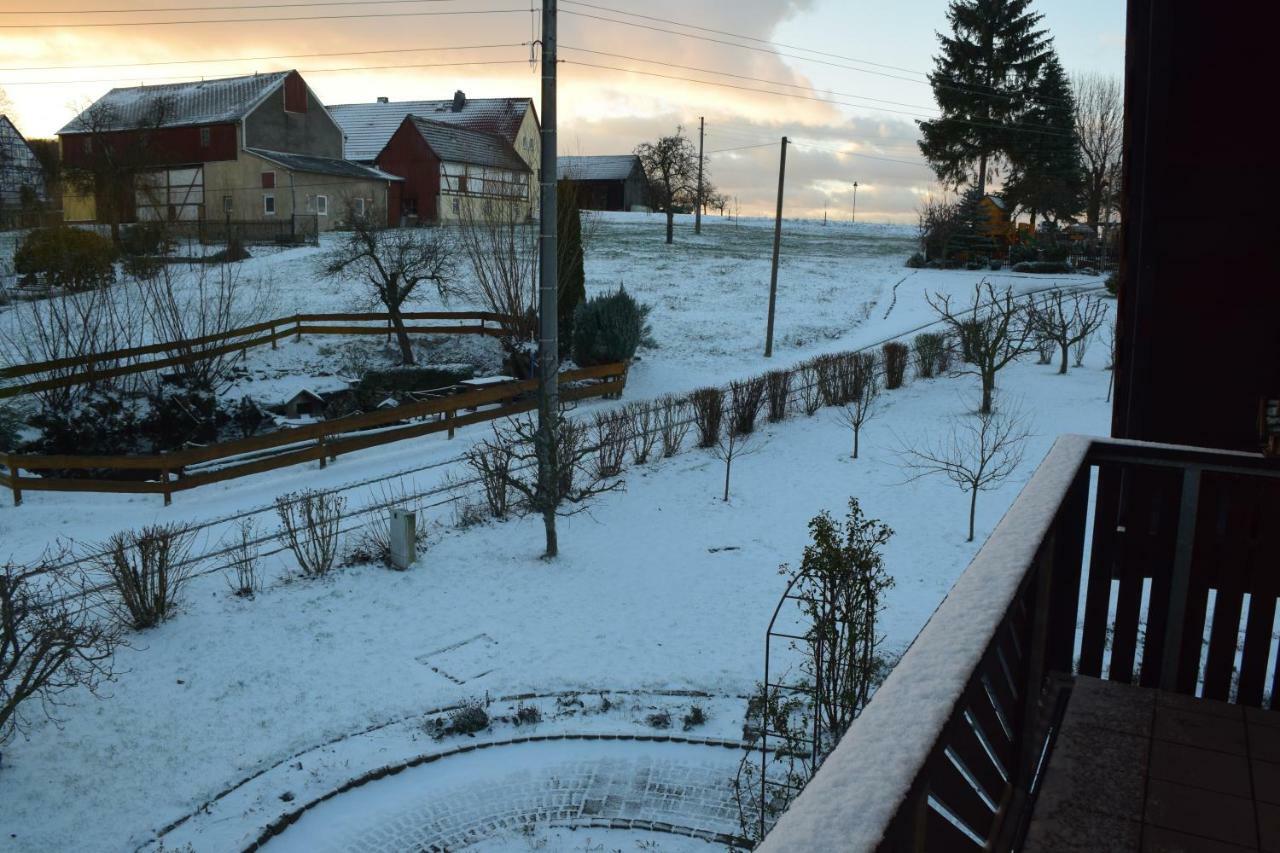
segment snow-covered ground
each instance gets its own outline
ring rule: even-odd
[[[425,510],[431,546],[416,568],[401,574],[370,566],[349,567],[322,581],[302,581],[282,555],[267,558],[267,588],[251,601],[231,596],[218,572],[193,580],[179,616],[135,638],[118,659],[122,674],[103,699],[73,695],[58,727],[48,723],[6,747],[0,772],[0,835],[14,850],[133,850],[234,783],[339,737],[475,697],[577,690],[701,691],[723,697],[740,697],[760,678],[764,629],[783,586],[777,566],[800,559],[808,520],[823,508],[840,517],[851,494],[897,532],[886,550],[886,567],[896,580],[883,618],[888,647],[899,652],[918,631],[1059,433],[1108,431],[1106,355],[1098,342],[1082,367],[1062,376],[1030,359],[1001,373],[1000,400],[1026,412],[1032,432],[1024,465],[1011,480],[978,500],[978,543],[965,543],[967,497],[946,480],[905,481],[896,448],[973,411],[977,388],[973,376],[920,380],[886,394],[886,410],[864,429],[861,460],[849,460],[849,435],[829,409],[762,429],[752,454],[735,461],[731,501],[722,503],[723,464],[698,449],[626,472],[626,491],[606,495],[561,525],[562,558],[551,564],[539,560],[541,525],[535,518],[457,529],[453,505]],[[932,319],[925,293],[967,294],[981,277],[1024,291],[1054,284],[1097,284],[1099,279],[904,269],[912,232],[892,226],[786,223],[774,359],[762,358],[771,240],[770,222],[707,220],[701,238],[679,229],[675,246],[664,246],[659,217],[609,217],[596,225],[588,246],[588,292],[624,285],[652,308],[655,348],[645,351],[631,373],[626,400],[644,399],[790,365],[819,352],[850,349],[915,329]],[[156,498],[28,493],[23,508],[0,507],[0,555],[30,560],[58,536],[90,546],[115,531],[153,521],[202,520],[269,504],[276,494],[304,487],[336,486],[414,468],[405,488],[425,489],[460,470],[449,461],[484,430],[471,427],[452,442],[435,435],[345,456],[324,470],[304,465],[179,495],[168,509]],[[314,277],[315,249],[273,252],[247,263],[275,281],[282,312],[347,309],[353,295]],[[291,805],[266,789],[219,817],[218,834],[183,836],[197,850],[227,850],[226,839],[248,840]],[[298,760],[312,791],[329,790],[390,758],[376,740],[333,763]],[[378,499],[378,486],[351,490],[352,505]],[[208,529],[198,547],[210,548],[227,532],[225,526]],[[725,711],[717,737],[741,725]]]

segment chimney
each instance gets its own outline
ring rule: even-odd
[[[389,103],[389,98],[385,96],[378,96],[376,102],[380,104],[385,104]]]
[[[452,111],[456,113],[460,112],[464,109],[467,100],[464,92],[460,90],[457,90],[453,98]]]

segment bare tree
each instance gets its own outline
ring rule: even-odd
[[[599,447],[590,442],[586,425],[561,414],[555,434],[556,440],[546,461],[554,488],[551,492],[540,487],[539,466],[543,461],[538,454],[539,428],[536,419],[526,416],[508,418],[505,422],[492,424],[493,437],[477,443],[478,453],[503,459],[503,466],[491,466],[486,476],[499,477],[511,491],[523,498],[523,507],[543,516],[547,544],[544,556],[550,558],[558,555],[558,542],[555,525],[555,517],[571,515],[582,509],[587,501],[596,495],[623,488],[623,480],[600,476]],[[621,445],[625,453],[625,436]],[[486,480],[486,489],[492,488]]]
[[[879,413],[881,400],[878,384],[873,374],[865,377],[856,390],[851,401],[847,403],[838,410],[837,416],[841,423],[849,427],[853,435],[852,458],[856,460],[859,456],[859,440],[861,430],[869,420]]]
[[[491,312],[500,315],[503,332],[502,345],[514,365],[522,352],[527,367],[529,345],[537,339],[538,322],[537,318],[539,238],[537,227],[529,225],[525,200],[512,197],[478,200],[460,205],[458,239],[463,253],[470,263],[474,282],[468,295]]]
[[[725,463],[724,489],[722,501],[729,501],[731,470],[734,461],[742,456],[758,452],[763,447],[756,440],[760,434],[753,431],[741,431],[734,426],[747,418],[747,412],[740,413],[731,405],[727,413],[730,426],[719,434],[715,442],[710,448],[712,455]]]
[[[373,302],[385,306],[398,340],[402,361],[405,365],[414,365],[414,355],[403,317],[403,307],[424,283],[434,284],[440,297],[445,298],[452,292],[450,283],[453,277],[455,248],[449,234],[440,228],[379,228],[371,219],[356,219],[323,261],[322,273],[333,278],[354,278],[365,283]]]
[[[691,141],[684,135],[683,128],[677,127],[675,134],[659,138],[656,142],[639,144],[635,152],[640,159],[650,185],[651,197],[656,208],[666,213],[666,243],[672,243],[675,208],[696,204],[698,155]]]
[[[1016,412],[1009,413],[997,412],[954,421],[946,436],[931,443],[923,442],[917,447],[903,446],[900,451],[911,482],[930,475],[944,475],[970,495],[968,541],[974,540],[977,493],[996,488],[1014,472],[1022,462],[1025,441],[1029,434],[1023,418]]]
[[[225,342],[222,337],[235,330],[265,320],[274,307],[273,288],[269,280],[243,276],[239,264],[200,265],[189,273],[164,263],[151,276],[138,279],[142,306],[155,338],[173,345],[165,354],[183,360],[174,368],[186,387],[206,389],[218,394],[231,383],[231,370],[244,356],[243,352],[220,352]]]
[[[1075,97],[1075,129],[1086,172],[1086,222],[1095,227],[1101,222],[1113,202],[1115,190],[1119,188],[1122,153],[1124,108],[1123,90],[1120,80],[1116,77],[1095,72],[1076,74],[1071,82]]]
[[[95,695],[102,684],[113,679],[114,650],[121,645],[121,626],[114,621],[102,618],[97,609],[86,606],[76,595],[88,589],[83,575],[51,567],[63,561],[56,555],[48,554],[35,566],[0,565],[0,746],[33,724],[28,710],[35,705],[46,718],[52,719],[62,693],[82,687]]]
[[[1060,354],[1059,374],[1068,373],[1069,353],[1072,346],[1086,340],[1100,328],[1107,316],[1107,305],[1101,300],[1091,295],[1075,292],[1068,294],[1060,289],[1056,289],[1040,297],[1031,299],[1027,306],[1026,322],[1034,334],[1043,340],[1053,342]]]
[[[998,295],[991,284],[984,280],[975,285],[973,298],[968,306],[953,307],[950,296],[939,293],[925,299],[960,341],[962,350],[968,360],[960,372],[979,375],[982,387],[980,414],[991,414],[997,373],[1034,347],[1030,327],[1024,320],[1022,309],[1015,300],[1011,287]]]

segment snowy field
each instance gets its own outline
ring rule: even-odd
[[[778,564],[800,560],[810,518],[824,508],[841,517],[850,495],[897,532],[886,549],[886,567],[896,580],[883,619],[887,647],[900,652],[924,623],[1059,433],[1108,432],[1106,353],[1098,341],[1081,367],[1063,376],[1029,358],[1001,373],[999,400],[1026,413],[1031,432],[1024,464],[1007,483],[979,498],[977,542],[965,542],[967,497],[944,479],[905,483],[897,449],[974,410],[978,389],[974,376],[918,380],[885,395],[885,411],[864,429],[861,459],[849,459],[850,436],[829,408],[761,429],[755,452],[735,462],[731,501],[722,503],[723,463],[698,449],[626,472],[626,486],[561,524],[561,560],[542,562],[540,521],[526,519],[459,529],[452,504],[426,510],[429,550],[409,573],[355,565],[321,581],[303,581],[283,555],[266,559],[266,588],[251,601],[233,597],[218,571],[192,581],[179,616],[139,636],[118,657],[122,675],[102,700],[74,694],[60,717],[5,747],[0,774],[0,835],[9,850],[128,850],[151,845],[159,831],[251,775],[291,772],[306,791],[292,805],[266,784],[167,837],[165,849],[236,850],[276,817],[368,770],[434,747],[418,727],[423,712],[476,697],[569,691],[698,691],[722,698],[703,736],[732,738],[741,729],[741,697],[761,676],[764,629],[782,588]],[[772,223],[707,219],[701,238],[682,223],[675,246],[664,246],[660,217],[609,216],[588,231],[588,293],[623,285],[652,309],[655,348],[643,350],[627,384],[627,402],[715,384],[910,332],[934,319],[923,296],[940,291],[966,297],[980,277],[1022,292],[1054,285],[1097,286],[1101,279],[905,269],[902,264],[915,246],[910,228],[786,223],[774,359],[762,358]],[[324,470],[305,465],[178,495],[169,509],[157,498],[29,493],[20,509],[0,495],[0,556],[29,561],[58,537],[86,548],[117,531],[156,521],[201,521],[268,505],[277,494],[305,487],[334,487],[417,468],[401,480],[406,488],[426,489],[461,471],[452,461],[484,428],[468,428],[452,442],[438,435],[344,456]],[[316,248],[268,252],[244,265],[272,282],[280,313],[350,309],[358,302],[348,288],[315,279]],[[262,371],[326,364],[323,340],[254,356]],[[585,849],[690,849],[670,839],[600,839]],[[399,741],[356,738],[332,761],[327,742],[382,725],[397,726]],[[380,486],[351,489],[352,507],[379,499]],[[229,529],[215,524],[196,546],[211,550]],[[619,730],[645,731],[642,715],[618,723]],[[565,848],[553,839],[545,849],[584,849],[580,830]]]

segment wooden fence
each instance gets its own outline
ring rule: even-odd
[[[95,353],[89,355],[16,365],[0,368],[0,381],[36,377],[28,381],[0,386],[0,399],[164,369],[268,345],[275,348],[279,340],[291,337],[300,340],[305,335],[385,335],[391,332],[387,313],[332,313],[328,314],[301,314],[269,320],[221,333],[200,337]],[[475,334],[498,338],[504,336],[504,316],[490,312],[407,312],[402,315],[409,334]],[[450,321],[446,323],[418,325],[424,321]]]
[[[15,506],[21,504],[23,491],[96,492],[163,495],[167,506],[173,493],[316,460],[322,468],[341,454],[443,431],[451,438],[458,427],[516,415],[536,408],[537,379],[529,379],[366,413],[356,414],[249,438],[157,454],[116,456],[0,454],[8,472],[0,474],[0,487],[10,488]],[[622,395],[628,367],[624,362],[561,372],[562,401]],[[298,318],[297,329],[305,329],[310,318]],[[45,472],[51,476],[27,476],[23,472]],[[66,476],[66,472],[85,472],[86,477]]]

